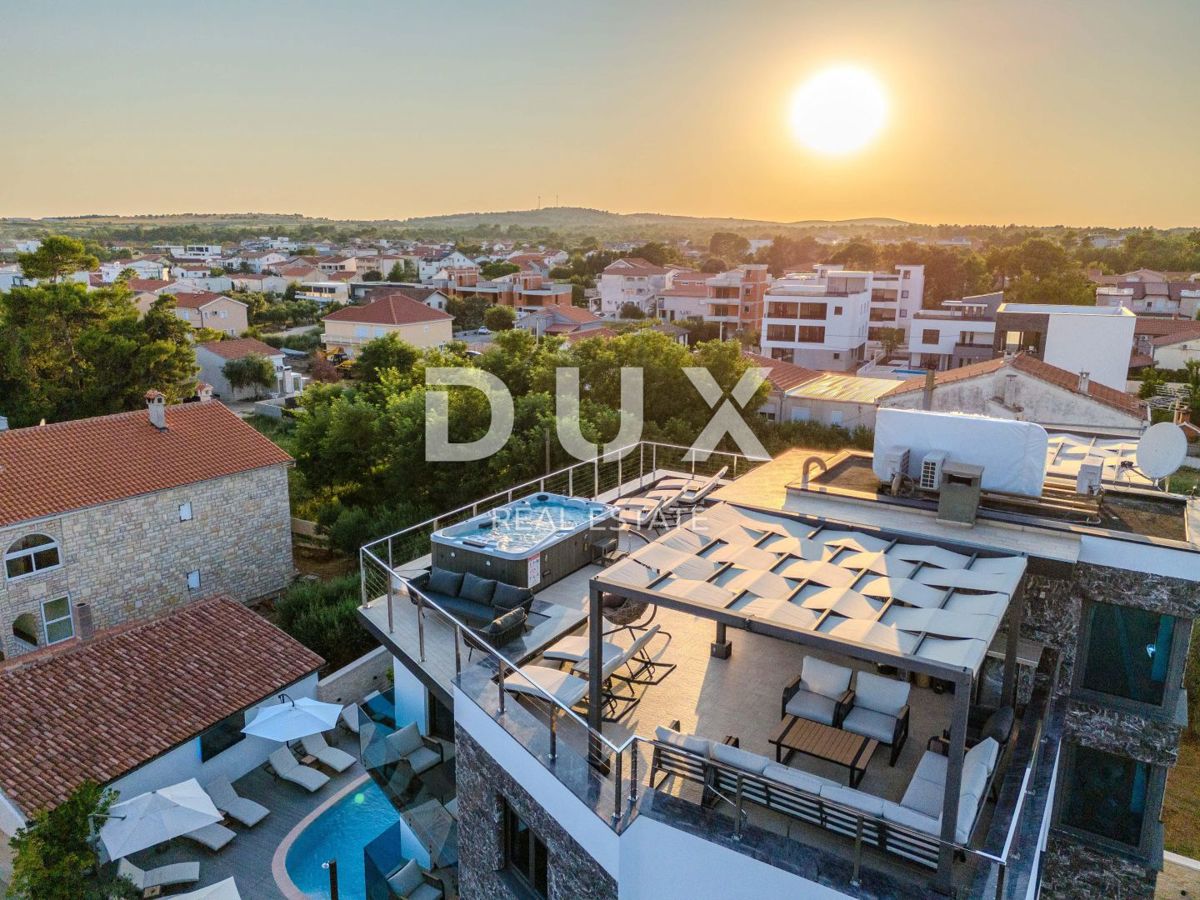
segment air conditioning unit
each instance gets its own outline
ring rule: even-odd
[[[890,482],[899,474],[907,474],[910,460],[910,449],[905,447],[894,446],[887,449],[883,457],[886,476],[884,480]]]
[[[1076,493],[1085,496],[1095,496],[1102,492],[1103,461],[1099,456],[1091,455],[1082,461],[1077,474],[1076,487]]]
[[[941,486],[943,468],[948,455],[944,452],[937,451],[926,454],[922,461],[919,484],[922,490],[933,491],[939,490]]]

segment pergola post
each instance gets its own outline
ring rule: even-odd
[[[1008,609],[1008,626],[1000,706],[1009,705],[1015,709],[1017,700],[1016,681],[1018,646],[1025,602],[1024,582],[1023,581],[1010,601]]]
[[[604,765],[600,741],[594,736],[602,732],[602,717],[603,655],[602,645],[603,641],[602,592],[594,583],[589,583],[589,617],[588,621],[589,655],[590,664],[588,668],[588,702],[587,719],[590,730],[589,739],[589,758],[593,765]]]
[[[713,658],[726,659],[730,658],[732,646],[727,637],[727,625],[723,622],[716,622],[715,637],[710,649],[710,653]]]
[[[941,835],[935,887],[938,892],[949,896],[953,894],[954,843],[956,836],[965,749],[966,733],[971,700],[973,676],[969,671],[964,671],[955,680],[955,692],[947,755],[947,769],[943,801]]]

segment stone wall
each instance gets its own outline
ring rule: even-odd
[[[460,895],[495,900],[522,900],[527,895],[516,889],[503,869],[504,860],[502,840],[502,797],[515,810],[548,848],[549,900],[617,900],[617,886],[614,880],[562,827],[533,800],[525,790],[460,727],[456,727],[456,770],[459,811]]]
[[[388,648],[380,646],[322,679],[318,682],[315,696],[319,701],[343,704],[360,701],[368,694],[375,690],[385,690],[389,685],[388,677],[391,671],[393,659]]]
[[[1157,873],[1134,861],[1126,859],[1116,854],[1097,850],[1067,834],[1052,829],[1048,837],[1047,846],[1041,858],[1043,867],[1041,897],[1051,900],[1094,900],[1099,897],[1114,900],[1150,900],[1154,897]]]
[[[41,622],[40,602],[64,596],[91,606],[97,629],[153,615],[190,601],[222,594],[243,602],[283,590],[293,578],[291,531],[286,468],[275,466],[175,488],[73,512],[40,522],[0,529],[0,548],[6,548],[23,535],[44,532],[59,541],[62,564],[58,569],[0,583],[0,649],[7,657],[22,651],[11,635],[13,619],[29,611]],[[188,590],[187,573],[200,571],[200,590]],[[179,506],[191,502],[193,520],[180,522]]]

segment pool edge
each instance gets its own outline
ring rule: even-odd
[[[274,880],[281,893],[290,900],[312,900],[313,895],[300,891],[288,875],[286,867],[286,859],[288,852],[300,833],[318,817],[335,803],[370,779],[370,775],[364,773],[360,778],[356,779],[336,792],[298,822],[288,833],[280,843],[273,856],[271,869]]]

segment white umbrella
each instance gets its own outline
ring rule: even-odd
[[[110,859],[115,860],[170,839],[220,821],[222,817],[209,797],[194,778],[180,783],[136,796],[111,807],[107,819],[99,833]]]
[[[241,896],[237,888],[235,878],[231,877],[224,880],[192,892],[174,895],[172,900],[241,900]]]
[[[342,709],[339,704],[325,703],[310,698],[288,699],[284,703],[259,708],[253,720],[242,729],[243,733],[282,742],[286,742],[335,728]]]

